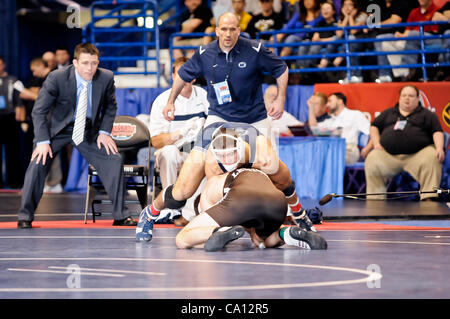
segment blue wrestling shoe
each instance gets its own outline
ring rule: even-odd
[[[146,207],[145,207],[140,214],[138,223],[136,229],[136,239],[139,241],[145,241],[149,242],[152,238],[152,234],[154,223],[154,218],[157,218],[151,214],[151,210],[150,205]]]
[[[316,207],[312,209],[307,209],[306,212],[309,218],[312,222],[314,224],[322,224],[323,220],[323,212],[317,207]]]

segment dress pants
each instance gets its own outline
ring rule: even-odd
[[[123,160],[120,154],[107,154],[105,148],[98,149],[96,141],[97,135],[92,139],[88,124],[85,133],[85,139],[77,147],[73,144],[88,163],[92,164],[96,169],[108,195],[112,202],[113,208],[112,213],[115,220],[119,220],[124,219],[130,216],[129,212],[124,207],[125,191],[123,173]],[[48,157],[44,166],[41,159],[40,164],[36,164],[36,160],[31,161],[26,172],[22,195],[21,207],[18,214],[18,220],[33,221],[35,211],[42,196],[46,177],[50,169],[52,162],[52,158]],[[51,139],[51,146],[54,157],[67,143],[73,143],[72,138],[73,124],[69,124],[68,126]]]
[[[365,173],[367,189],[367,193],[379,193],[386,192],[386,185],[390,178],[403,171],[408,172],[420,185],[420,190],[433,190],[434,186],[439,188],[442,174],[442,165],[438,160],[436,154],[436,150],[434,146],[430,145],[416,153],[408,155],[406,154],[392,155],[385,151],[374,149],[368,155],[365,161]],[[420,200],[432,197],[437,197],[437,194],[420,194]],[[385,199],[384,195],[376,196],[368,196],[367,199]]]

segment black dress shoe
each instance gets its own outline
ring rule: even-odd
[[[19,219],[17,228],[23,229],[32,228],[32,222],[30,221],[20,220]]]
[[[137,222],[130,217],[128,217],[128,218],[120,220],[114,220],[113,225],[114,226],[137,226]]]

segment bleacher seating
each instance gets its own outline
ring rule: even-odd
[[[83,29],[83,40],[94,43],[103,51],[101,61],[108,67],[114,70],[116,74],[155,75],[156,81],[155,86],[160,87],[161,72],[160,53],[160,30],[170,31],[169,42],[169,49],[170,57],[173,49],[196,49],[191,46],[173,46],[173,38],[178,36],[187,38],[191,37],[216,36],[210,33],[178,33],[180,22],[180,17],[186,9],[180,1],[172,0],[156,1],[152,0],[130,1],[96,1],[91,5],[92,21]],[[449,49],[444,49],[435,45],[427,46],[424,41],[430,39],[448,39],[450,35],[443,34],[428,36],[424,35],[423,28],[430,25],[440,25],[448,23],[444,21],[430,22],[404,23],[376,26],[382,28],[413,26],[419,26],[421,31],[418,37],[376,39],[372,38],[350,39],[349,35],[352,30],[368,29],[368,26],[356,26],[317,28],[309,28],[280,31],[269,31],[257,33],[256,41],[263,35],[268,35],[321,32],[342,30],[344,34],[339,40],[328,42],[320,42],[321,46],[331,43],[345,47],[342,53],[307,55],[295,55],[280,57],[291,66],[289,74],[304,73],[330,73],[343,72],[350,82],[352,70],[359,70],[364,71],[371,70],[405,68],[421,68],[423,82],[429,80],[428,70],[446,67],[450,67],[450,61],[438,62],[434,57],[439,54],[449,53]],[[364,43],[369,44],[378,41],[397,41],[402,39],[409,40],[419,40],[422,44],[420,50],[410,51],[380,52],[369,50],[362,52],[350,52],[349,45],[353,43]],[[420,54],[420,62],[415,64],[391,65],[351,65],[352,57],[375,57],[379,55],[399,55],[408,54]],[[295,68],[295,61],[309,59],[331,58],[342,57],[346,62],[345,66]],[[266,47],[272,48],[277,52],[280,47],[290,46],[295,48],[318,44],[317,42],[305,41],[290,43],[277,43],[275,35],[272,42],[265,42]],[[137,19],[142,22],[136,26],[129,23],[133,19]],[[106,20],[109,24],[108,28],[104,26]],[[211,0],[206,2],[211,6]],[[146,23],[150,19],[152,23]],[[166,69],[171,69],[166,65]]]
[[[179,18],[185,9],[180,1],[172,0],[157,1],[153,0],[146,1],[107,1],[95,2],[92,7],[93,19],[83,32],[84,39],[94,43],[103,50],[114,55],[102,55],[101,59],[102,63],[109,62],[117,75],[132,74],[134,79],[131,86],[127,81],[121,87],[134,87],[147,86],[160,88],[170,85],[170,76],[164,81],[160,58],[164,55],[166,73],[172,66],[172,49],[196,49],[196,46],[173,46],[173,37],[191,37],[216,36],[211,33],[176,33],[179,28]],[[429,69],[450,68],[450,61],[439,62],[434,58],[439,54],[450,53],[450,50],[435,45],[431,46],[425,44],[426,39],[449,39],[450,35],[440,34],[426,37],[423,32],[423,27],[429,25],[444,24],[449,22],[422,22],[418,23],[403,23],[381,26],[386,28],[412,26],[419,26],[421,32],[419,37],[377,39],[373,38],[355,39],[350,39],[349,34],[351,30],[368,28],[366,26],[323,28],[309,28],[284,31],[271,31],[259,33],[256,40],[263,34],[275,35],[281,33],[319,32],[340,30],[344,31],[344,35],[341,39],[331,42],[345,47],[344,53],[339,53],[311,55],[280,57],[290,65],[289,74],[307,73],[343,72],[350,81],[352,70],[372,70],[402,68],[421,68],[423,81],[429,81]],[[410,51],[380,52],[369,50],[362,52],[351,52],[348,47],[352,43],[372,43],[376,41],[397,41],[402,39],[409,40],[419,40],[422,44],[420,50]],[[363,57],[374,58],[378,55],[398,55],[410,53],[420,55],[419,62],[415,64],[399,65],[395,66],[387,65],[352,65],[352,57]],[[365,188],[364,177],[364,161],[347,166],[346,180],[348,180],[345,191],[363,192]],[[343,57],[346,62],[345,66],[319,68],[315,67],[301,68],[295,68],[295,61],[305,59],[318,59]],[[119,27],[124,21],[138,16],[153,18],[154,24],[149,28],[144,25],[138,27]],[[148,40],[144,38],[136,41],[126,37],[99,37],[109,32],[125,34],[127,28],[129,38],[132,32],[146,34],[154,40]],[[275,36],[273,42],[266,42],[265,46],[272,48],[277,52],[278,48],[285,46],[299,47],[318,44],[314,42],[277,43]],[[162,50],[158,38],[158,34],[162,29],[171,31],[168,43],[168,49]],[[408,179],[405,174],[400,175],[390,181],[389,188],[402,187]],[[95,15],[95,5],[101,5],[102,10],[108,5],[123,6],[119,9],[113,8],[105,15]],[[120,14],[121,10],[125,10],[125,5],[146,6],[141,8],[139,12],[131,15]],[[96,22],[112,18],[117,19],[117,24],[106,28],[94,26]],[[156,75],[157,83],[146,83],[146,78],[139,82],[139,75]],[[132,47],[141,49],[139,55],[124,55],[122,50],[132,49]],[[450,160],[444,169],[443,179],[450,179]],[[135,64],[131,66],[124,67],[120,64],[127,61]],[[164,17],[163,21],[158,21],[159,17]],[[413,188],[418,186],[412,184],[408,182]],[[117,82],[121,88],[120,78]],[[322,45],[330,42],[321,42]]]

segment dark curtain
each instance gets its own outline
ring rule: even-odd
[[[8,73],[17,76],[19,72],[19,62],[18,33],[18,28],[16,14],[16,1],[10,0],[0,0],[0,55],[4,58],[7,65],[7,69]]]

